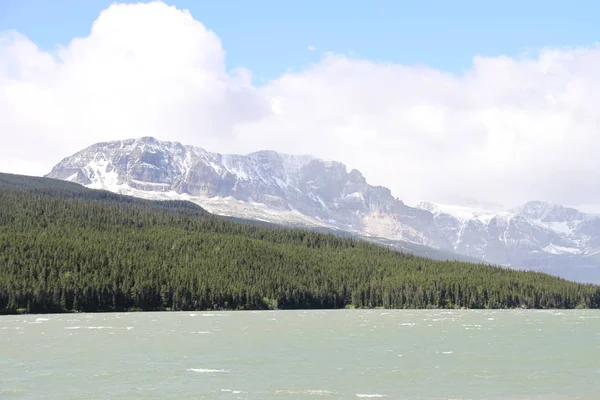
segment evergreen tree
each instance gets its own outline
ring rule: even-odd
[[[90,190],[72,183],[47,179],[0,174],[0,313],[82,311],[238,309],[378,307],[393,308],[459,307],[476,308],[570,308],[581,307],[600,308],[600,287],[574,283],[544,274],[452,261],[435,261],[397,252],[360,241],[305,230],[276,228],[257,223],[246,223],[213,216],[194,204],[178,201],[147,201],[103,191]]]

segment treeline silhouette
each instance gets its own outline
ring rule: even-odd
[[[304,230],[267,227],[241,223],[214,216],[192,203],[177,201],[150,201],[84,188],[75,184],[49,179],[0,174],[0,313],[32,312],[36,313],[75,311],[170,310],[306,308],[378,307],[393,308],[459,307],[474,308],[553,308],[600,307],[600,287],[574,283],[544,274],[452,261],[435,261],[400,253],[362,241]]]

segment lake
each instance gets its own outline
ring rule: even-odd
[[[598,399],[600,395],[600,310],[562,311],[508,310],[496,311],[448,310],[334,310],[328,311],[201,312],[128,313],[0,316],[0,399],[317,399],[347,399],[370,398],[402,399]]]

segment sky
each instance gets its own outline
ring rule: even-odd
[[[455,204],[481,203],[511,206],[530,200],[543,200],[600,211],[600,134],[600,101],[600,53],[598,16],[600,3],[582,0],[575,7],[564,1],[492,2],[470,1],[302,1],[207,2],[185,1],[126,3],[95,0],[0,0],[0,171],[43,176],[62,159],[95,142],[149,136],[199,146],[211,151],[242,154],[264,149],[333,159],[360,170],[371,184],[388,186],[394,195],[410,204],[423,200]]]

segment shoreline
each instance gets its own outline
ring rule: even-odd
[[[357,312],[364,311],[382,311],[389,312],[412,311],[457,311],[461,312],[474,311],[565,311],[600,311],[600,308],[529,308],[525,307],[503,308],[402,308],[371,308],[363,307],[359,308],[348,307],[344,308],[295,308],[273,309],[241,309],[237,310],[231,309],[227,309],[179,310],[111,310],[89,311],[74,311],[35,313],[20,312],[10,313],[0,313],[0,318],[6,316],[32,316],[82,314],[117,314],[148,313],[224,313],[246,313],[269,312],[308,311],[353,311]]]

